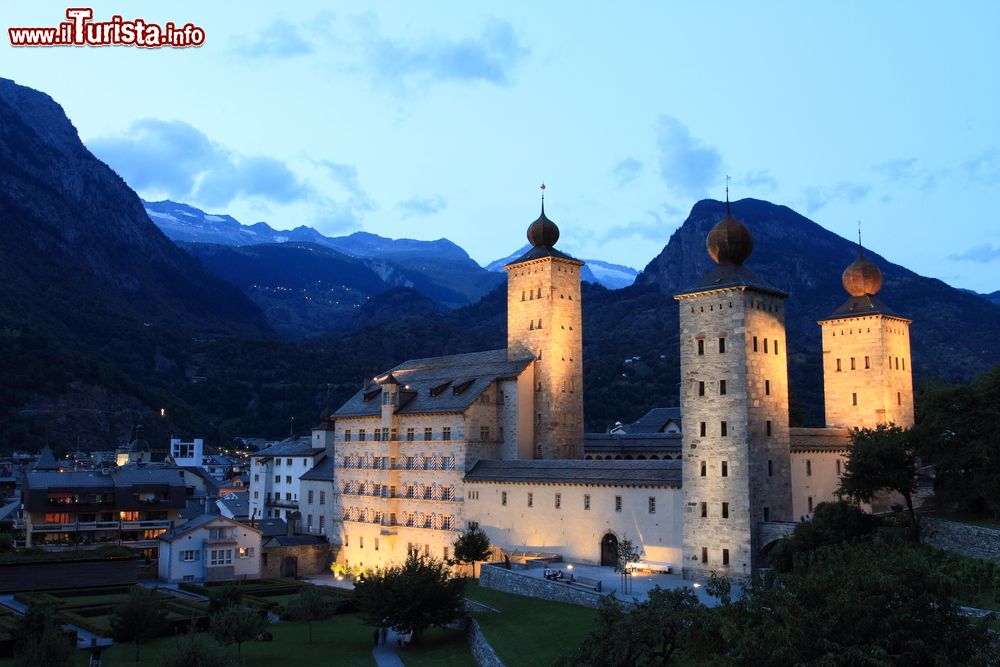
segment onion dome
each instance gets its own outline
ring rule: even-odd
[[[717,264],[728,264],[741,265],[751,254],[753,247],[753,239],[747,227],[729,214],[727,201],[727,212],[725,217],[710,231],[706,243],[708,254]]]
[[[527,232],[527,237],[532,246],[536,247],[540,246],[547,247],[551,247],[555,245],[558,240],[560,235],[558,227],[555,223],[547,218],[544,211],[544,202],[543,200],[541,213],[538,219],[529,225]]]
[[[880,289],[883,283],[883,277],[881,272],[875,264],[864,257],[862,253],[859,257],[844,270],[842,280],[845,290],[853,297],[876,294]]]

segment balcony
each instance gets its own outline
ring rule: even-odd
[[[266,499],[265,505],[271,507],[294,509],[299,509],[299,500],[277,499]]]
[[[48,523],[32,524],[31,531],[37,533],[66,532],[101,531],[112,530],[116,531],[123,530],[139,530],[168,529],[172,528],[174,522],[169,520],[149,520],[145,521],[130,521],[90,522]]]

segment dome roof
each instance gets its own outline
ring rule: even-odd
[[[708,254],[717,264],[730,264],[741,265],[750,255],[753,248],[753,239],[747,227],[730,215],[727,210],[726,216],[709,232],[706,243]]]
[[[559,238],[559,230],[557,225],[546,217],[543,204],[541,213],[538,219],[529,225],[527,232],[527,237],[532,246],[539,247],[537,246],[551,247],[555,245]]]
[[[845,269],[842,276],[843,287],[853,297],[876,294],[880,289],[883,283],[883,276],[877,266],[861,255]]]

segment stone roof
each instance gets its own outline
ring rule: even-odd
[[[653,433],[662,432],[666,425],[671,421],[675,422],[679,428],[681,425],[681,407],[669,407],[667,408],[653,408],[643,416],[628,426],[627,433]]]
[[[278,535],[283,535],[287,534],[287,524],[284,519],[276,518],[266,518],[264,519],[257,519],[253,521],[255,527],[263,533],[264,537],[270,537]]]
[[[628,486],[656,486],[681,488],[681,461],[647,460],[637,461],[615,460],[575,460],[479,460],[465,475],[465,482],[502,482],[544,484],[570,484]]]
[[[846,428],[802,428],[794,427],[789,429],[790,443],[790,451],[795,452],[806,452],[810,451],[821,452],[846,452],[851,446],[850,430]]]
[[[241,492],[234,492],[220,498],[217,503],[225,507],[225,509],[235,516],[249,516],[249,491],[243,491]]]
[[[185,486],[179,468],[134,466],[130,465],[121,467],[104,474],[99,471],[71,471],[63,472],[31,471],[26,476],[26,487],[35,490],[51,488],[65,490],[76,488],[103,488],[142,485],[158,485]]]
[[[598,434],[588,433],[584,434],[584,454],[601,453],[611,453],[636,452],[677,455],[681,450],[682,437],[680,433],[671,433],[656,432],[652,433],[618,433]]]
[[[881,315],[903,320],[909,322],[910,320],[896,313],[874,295],[866,294],[861,296],[853,296],[848,299],[828,317],[819,321],[824,321],[872,315]]]
[[[313,447],[311,437],[307,436],[298,438],[290,438],[272,445],[254,454],[254,458],[280,457],[315,456],[325,451],[323,447]]]
[[[581,266],[586,263],[549,246],[540,245],[532,247],[525,253],[518,258],[505,265],[504,269],[517,264],[547,257],[551,257],[571,262]]]
[[[327,481],[333,481],[334,477],[335,459],[331,456],[327,456],[315,466],[305,473],[300,476],[300,480]]]
[[[282,547],[311,545],[328,543],[326,539],[320,536],[302,535],[289,535],[283,534],[279,535],[269,536],[265,537],[262,547]]]
[[[717,290],[745,287],[761,292],[769,293],[782,297],[788,297],[786,293],[772,286],[744,266],[730,263],[723,263],[717,265],[702,279],[686,289],[676,293],[674,298]]]
[[[210,523],[215,522],[222,522],[241,527],[260,533],[261,531],[257,529],[220,515],[212,514],[203,514],[173,528],[159,535],[158,539],[170,542]]]
[[[535,359],[529,354],[522,358],[510,360],[506,349],[491,351],[409,360],[387,371],[402,384],[396,414],[462,413],[497,379],[518,377]],[[381,388],[376,384],[360,390],[334,413],[334,418],[372,416],[381,416]]]

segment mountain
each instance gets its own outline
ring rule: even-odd
[[[751,198],[732,203],[732,215],[747,225],[754,238],[754,252],[745,264],[762,278],[789,294],[786,317],[793,398],[804,406],[822,404],[820,330],[816,321],[832,313],[847,297],[840,282],[843,269],[858,256],[858,245],[834,234],[787,207]],[[864,255],[877,264],[886,279],[878,297],[895,311],[915,321],[911,327],[914,372],[916,379],[933,377],[964,381],[1000,362],[1000,349],[989,342],[1000,337],[1000,307],[983,303],[982,298],[951,287],[937,279],[923,277],[866,249]],[[666,296],[687,287],[706,274],[713,265],[705,250],[706,235],[725,212],[722,202],[707,200],[698,202],[682,226],[674,232],[664,250],[648,264],[635,284],[653,286]]]
[[[408,239],[392,239],[365,232],[356,232],[347,236],[327,237],[311,227],[301,226],[285,231],[274,230],[265,221],[245,226],[227,214],[210,214],[186,204],[165,200],[158,202],[144,202],[149,217],[170,238],[179,242],[240,246],[293,242],[319,245],[349,256],[367,260],[366,265],[391,286],[415,287],[445,308],[454,308],[476,301],[502,282],[502,278],[481,268],[463,249],[445,238],[432,241]]]
[[[630,267],[605,262],[598,260],[587,259],[582,261],[586,263],[581,272],[581,280],[595,284],[601,285],[609,289],[619,289],[632,284],[639,272]],[[487,271],[502,272],[505,265],[515,260],[530,250],[531,246],[527,244],[514,253],[490,263],[485,267]]]
[[[127,379],[129,375],[176,367],[179,351],[193,339],[205,340],[237,333],[266,336],[270,330],[261,311],[237,289],[204,270],[196,260],[172,243],[150,220],[137,196],[116,173],[86,150],[62,108],[45,94],[0,78],[0,248],[0,347],[4,352],[5,379],[18,383],[0,405],[0,440],[25,427],[21,415],[30,410],[65,417],[65,405],[88,406],[95,420],[106,419],[100,415],[125,414],[136,406],[167,402],[155,389]],[[40,376],[30,370],[40,359],[23,357],[34,354],[47,361]]]
[[[981,294],[982,297],[995,304],[1000,305],[1000,290],[987,294]]]

